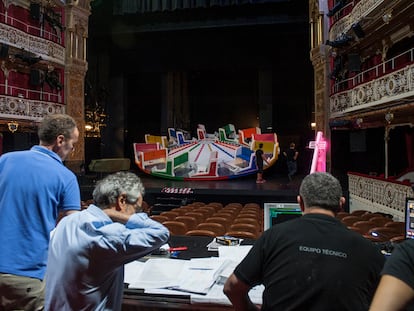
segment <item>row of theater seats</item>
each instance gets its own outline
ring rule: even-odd
[[[166,226],[170,231],[171,235],[180,235],[209,236],[213,237],[225,235],[242,238],[257,239],[261,234],[263,230],[263,211],[258,203],[249,203],[245,204],[237,203],[231,203],[224,205],[218,202],[209,203],[195,202],[162,213],[158,215],[151,215],[150,217]]]
[[[339,212],[336,217],[350,229],[361,234],[366,238],[374,242],[384,242],[388,241],[396,243],[405,240],[405,223],[403,222],[393,221],[390,215],[379,213],[374,213],[364,210],[357,210],[350,213],[344,212]]]

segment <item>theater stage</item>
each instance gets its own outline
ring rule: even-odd
[[[144,199],[151,205],[161,202],[166,204],[170,198],[206,202],[220,202],[224,203],[235,202],[245,203],[252,202],[256,202],[262,205],[266,202],[296,202],[299,186],[303,176],[297,176],[293,181],[289,181],[285,175],[274,174],[265,176],[267,183],[259,184],[255,184],[256,176],[252,175],[231,180],[215,181],[180,181],[158,178],[139,172],[134,172],[139,175],[146,189],[146,193]],[[83,200],[91,198],[94,182],[101,176],[88,176],[80,181],[82,196]]]

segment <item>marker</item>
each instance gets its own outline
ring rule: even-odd
[[[170,253],[171,252],[178,251],[184,251],[188,249],[188,247],[184,246],[180,246],[182,247],[175,247],[169,248]]]

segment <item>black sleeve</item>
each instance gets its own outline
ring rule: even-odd
[[[252,287],[262,283],[262,278],[263,256],[263,246],[265,239],[267,235],[265,231],[255,243],[252,248],[246,256],[235,269],[234,274],[241,280],[245,283]]]
[[[386,262],[381,274],[384,275],[385,274],[393,276],[401,280],[414,289],[414,240],[408,240],[397,245]]]

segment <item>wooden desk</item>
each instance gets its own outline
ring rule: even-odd
[[[124,295],[122,309],[124,311],[151,311],[180,310],[203,311],[234,311],[234,307],[216,304],[191,304],[189,295],[166,295],[146,294],[141,291],[141,293],[137,290],[125,290]]]
[[[177,310],[206,311],[234,311],[234,307],[218,304],[200,304],[202,303],[191,304],[190,295],[173,295],[147,294],[139,289],[125,289],[124,294],[122,308],[123,311],[154,311]],[[169,243],[170,247],[187,246],[188,250],[179,253],[178,258],[182,259],[201,258],[218,256],[218,251],[208,251],[206,245],[212,241],[211,237],[177,236],[171,236]],[[254,243],[254,240],[245,240],[241,243],[244,245],[250,245]]]

